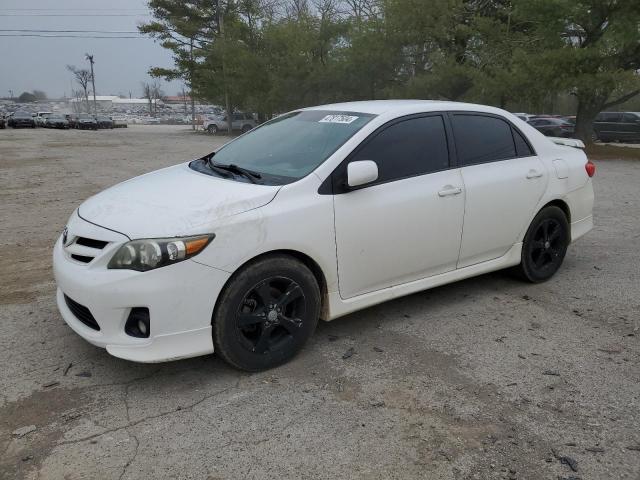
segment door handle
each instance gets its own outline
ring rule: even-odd
[[[448,185],[444,187],[442,191],[441,189],[438,193],[439,196],[442,197],[461,194],[462,190],[460,187],[455,187]]]
[[[533,169],[530,169],[526,176],[527,179],[532,179],[539,178],[543,176],[543,173]]]

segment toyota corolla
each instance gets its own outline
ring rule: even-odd
[[[86,200],[72,215],[55,246],[53,255],[58,307],[67,324],[84,339],[118,357],[141,362],[155,362],[215,353],[234,367],[254,371],[272,367],[291,359],[311,336],[319,319],[329,320],[393,298],[500,269],[512,268],[521,278],[534,283],[550,279],[561,266],[569,245],[593,228],[593,167],[575,139],[550,139],[509,113],[493,107],[449,102],[411,101],[373,101],[329,105],[298,110],[278,117],[205,156],[123,182]]]

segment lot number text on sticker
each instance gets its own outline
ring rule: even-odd
[[[328,115],[318,121],[321,123],[332,123],[349,124],[353,122],[359,118],[356,116],[334,114],[332,115]]]

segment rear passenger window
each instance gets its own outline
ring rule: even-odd
[[[387,127],[379,133],[351,158],[351,161],[364,160],[373,160],[378,165],[379,173],[379,181],[383,182],[443,170],[449,168],[449,159],[447,141],[443,119],[439,115],[404,120]]]
[[[522,135],[519,131],[512,127],[513,136],[515,143],[517,155],[519,157],[524,157],[531,156],[535,155]]]
[[[517,154],[511,127],[506,121],[493,117],[478,115],[454,114],[452,118],[457,153],[460,166],[464,166],[515,158]]]
[[[602,120],[600,121],[609,122],[619,122],[621,119],[622,115],[619,113],[612,113],[604,112],[606,113],[602,113]]]

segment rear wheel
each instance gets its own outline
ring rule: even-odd
[[[252,263],[236,274],[222,292],[213,318],[213,339],[216,353],[231,366],[247,371],[260,371],[285,363],[296,355],[315,330],[320,312],[320,291],[314,275],[304,264],[287,255],[278,255],[264,258]]]
[[[245,133],[251,130],[252,128],[251,126],[247,124],[248,125],[244,125],[241,130],[243,132],[241,133]]]
[[[533,283],[543,282],[551,278],[558,270],[563,262],[570,239],[570,227],[565,213],[559,208],[555,206],[549,206],[540,211],[533,220],[525,236],[523,244],[520,264],[516,269],[517,273],[526,280]]]

